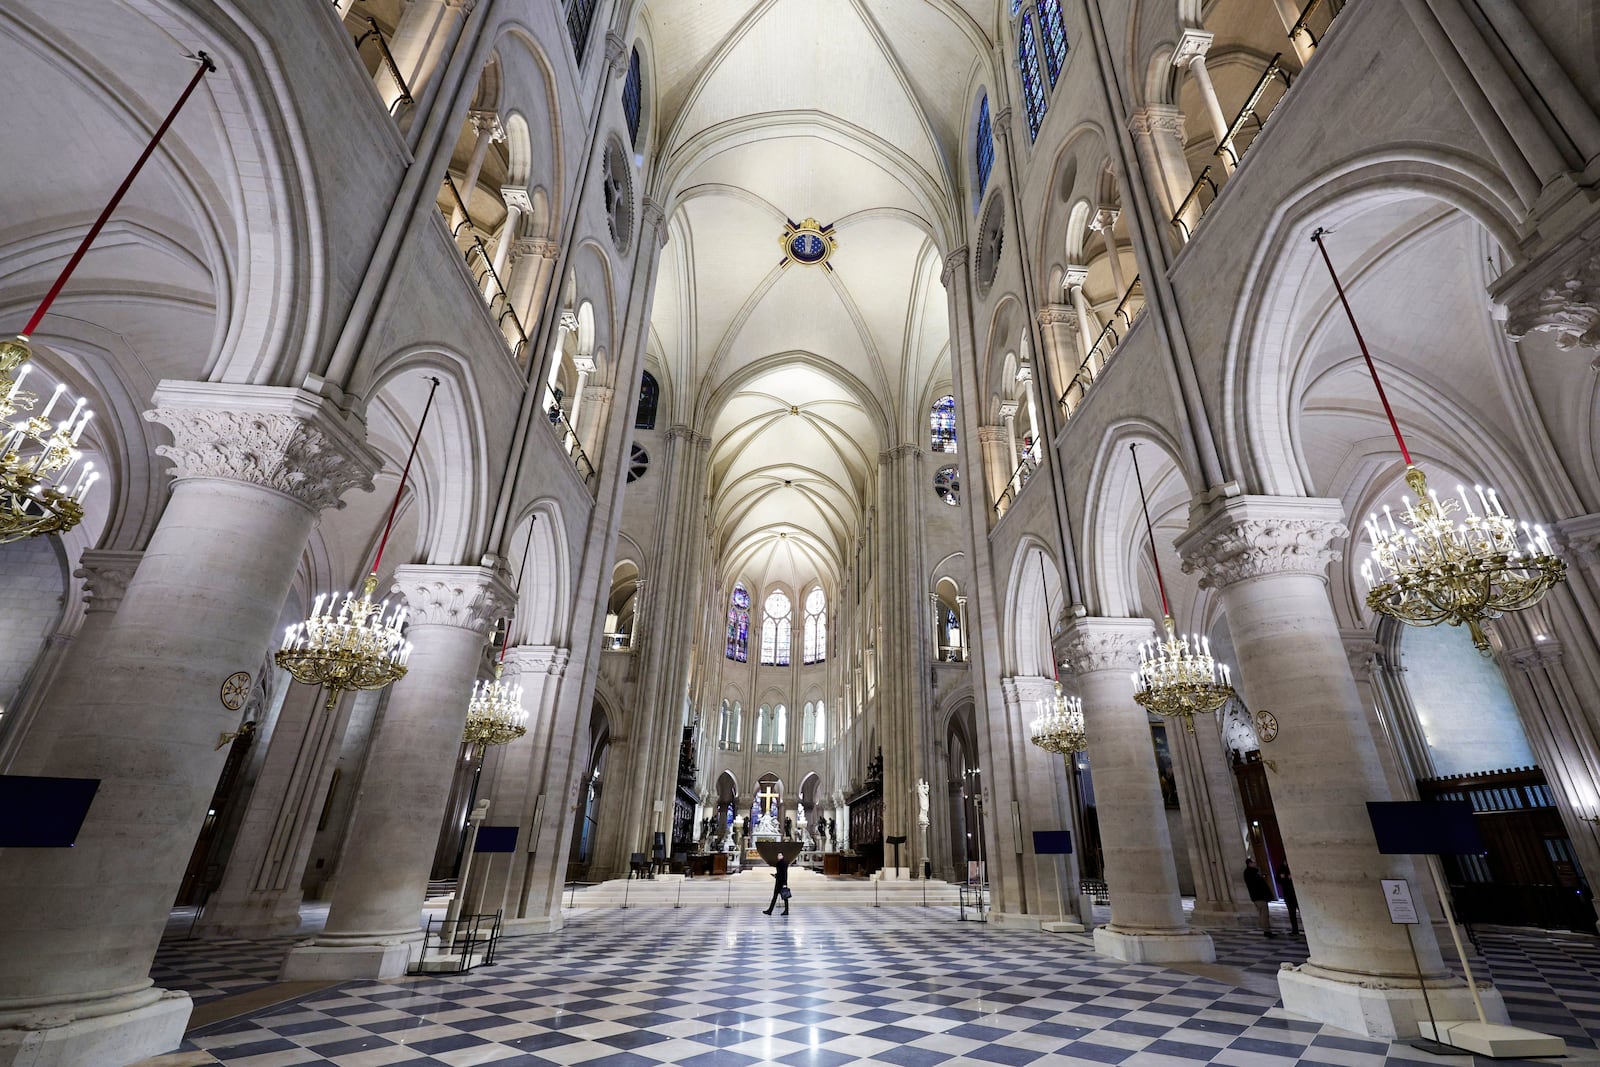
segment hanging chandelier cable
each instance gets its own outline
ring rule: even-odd
[[[1478,650],[1487,656],[1493,651],[1482,623],[1534,604],[1566,576],[1566,562],[1556,555],[1543,527],[1508,516],[1494,488],[1474,485],[1480,511],[1475,511],[1465,485],[1457,485],[1458,500],[1444,499],[1428,487],[1425,473],[1414,463],[1346,293],[1323,240],[1328,231],[1320,227],[1311,233],[1348,319],[1406,467],[1404,480],[1417,497],[1403,496],[1400,524],[1389,506],[1384,506],[1387,528],[1372,513],[1364,525],[1373,550],[1360,571],[1369,587],[1366,604],[1375,611],[1411,625],[1466,625]],[[1458,511],[1463,516],[1459,523],[1450,517]]]
[[[275,661],[299,682],[324,686],[328,691],[326,706],[331,711],[342,691],[380,689],[405,676],[411,646],[403,634],[409,611],[402,605],[390,612],[388,599],[374,605],[379,568],[440,381],[431,376],[431,386],[370,572],[366,576],[359,596],[353,590],[341,600],[337,595],[319,594],[308,620],[289,626]]]
[[[1198,635],[1177,635],[1160,565],[1137,453],[1137,443],[1129,443],[1151,555],[1163,609],[1164,637],[1141,646],[1139,671],[1132,677],[1136,687],[1135,700],[1149,711],[1162,716],[1182,720],[1188,732],[1194,733],[1194,715],[1214,712],[1235,695],[1227,665],[1217,664],[1210,652],[1208,638]]]
[[[21,387],[33,368],[30,338],[205,75],[217,69],[205,51],[193,57],[200,66],[15,339],[0,341],[0,544],[35,536],[68,531],[82,520],[84,499],[100,477],[92,462],[85,462],[74,484],[68,482],[83,454],[78,444],[94,413],[86,409],[86,401],[66,396],[66,384],[58,384],[41,413],[31,414],[41,398]],[[66,417],[52,422],[51,414],[64,397],[70,410]]]

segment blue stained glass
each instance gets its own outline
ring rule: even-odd
[[[818,235],[811,233],[802,233],[794,236],[790,243],[790,250],[795,259],[804,263],[813,263],[822,259],[825,251],[825,243]]]
[[[585,54],[598,0],[569,0],[566,20],[576,59],[581,66]]]
[[[931,450],[938,452],[957,452],[957,435],[955,421],[955,402],[953,396],[948,394],[935,401],[930,412],[931,436]]]
[[[1046,65],[1050,83],[1053,89],[1064,67],[1069,47],[1060,0],[1039,0],[1040,27]]]
[[[642,109],[642,78],[641,63],[638,49],[634,48],[631,53],[628,69],[623,89],[622,99],[626,120],[630,135],[630,144],[638,148]]]
[[[1031,142],[1035,140],[1045,112],[1048,105],[1039,75],[1039,66],[1031,16],[1024,16],[1020,24],[1018,34],[1018,62]]]
[[[994,148],[988,100],[986,94],[981,101],[976,131],[975,160],[978,182],[978,200],[981,201],[988,182],[994,159]]]
[[[735,586],[731,599],[728,620],[726,651],[727,658],[742,662],[748,662],[749,619],[750,595],[741,584]]]

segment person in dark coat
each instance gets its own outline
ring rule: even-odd
[[[1263,937],[1271,938],[1275,936],[1272,930],[1268,904],[1274,897],[1271,887],[1265,876],[1259,869],[1253,859],[1247,858],[1247,864],[1243,874],[1245,885],[1256,908]]]
[[[1291,873],[1289,866],[1285,863],[1278,868],[1277,875],[1280,890],[1288,912],[1292,936],[1298,936],[1300,932],[1297,897]]]
[[[780,851],[778,855],[773,876],[775,881],[772,900],[764,914],[769,915],[773,914],[774,909],[781,898],[783,905],[783,915],[787,915],[789,911],[788,885],[787,880],[789,863],[785,854]]]

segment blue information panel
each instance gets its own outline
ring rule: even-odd
[[[1034,851],[1036,855],[1064,855],[1073,853],[1071,830],[1053,830],[1051,831],[1033,831]]]
[[[519,827],[513,826],[483,826],[479,828],[474,848],[474,853],[510,853],[515,851]]]
[[[0,775],[0,848],[59,848],[73,845],[100,783],[100,779],[5,775]]]
[[[1486,851],[1476,825],[1472,805],[1465,801],[1405,801],[1401,802],[1368,802],[1367,806],[1380,854],[1481,854]]]

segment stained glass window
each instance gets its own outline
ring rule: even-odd
[[[827,633],[826,600],[822,590],[820,586],[813,588],[807,595],[805,603],[806,616],[804,634],[804,663],[811,664],[820,662],[826,659]]]
[[[727,658],[742,662],[748,662],[748,650],[750,595],[741,583],[733,589],[728,616],[726,651]]]
[[[568,0],[566,20],[576,59],[581,66],[584,57],[598,0]]]
[[[654,430],[656,421],[659,398],[659,384],[650,372],[645,371],[641,378],[635,425],[636,429]]]
[[[955,421],[955,401],[953,395],[945,395],[934,402],[930,412],[931,436],[931,447],[934,452],[957,452],[957,437]]]
[[[1046,67],[1051,87],[1054,87],[1065,65],[1069,45],[1065,29],[1061,0],[1039,0],[1038,6],[1041,36]]]
[[[790,658],[792,631],[792,606],[788,597],[780,591],[773,591],[765,601],[762,629],[761,660],[762,665],[787,665],[791,662]]]
[[[983,197],[994,161],[994,148],[988,100],[986,93],[980,103],[975,140],[975,161],[978,183],[978,201]]]
[[[1017,57],[1030,136],[1030,141],[1035,140],[1047,106],[1047,101],[1039,75],[1039,65],[1031,15],[1025,15],[1019,23]]]
[[[622,101],[632,147],[638,147],[642,108],[642,77],[640,56],[637,47],[631,53],[628,69],[623,88]]]
[[[959,472],[956,466],[947,466],[937,471],[934,478],[934,489],[939,498],[951,506],[959,506],[960,502],[959,483]]]

